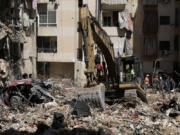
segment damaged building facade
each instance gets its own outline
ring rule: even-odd
[[[102,27],[110,37],[114,45],[114,49],[116,57],[125,55],[126,54],[132,55],[133,41],[133,23],[132,19],[134,18],[137,6],[137,1],[135,0],[85,0],[17,0],[7,1],[3,0],[1,6],[1,13],[0,11],[1,22],[0,26],[1,30],[1,59],[5,60],[8,66],[11,70],[9,71],[11,78],[14,73],[14,79],[18,79],[23,73],[31,74],[35,77],[39,76],[52,77],[66,77],[74,79],[77,82],[81,84],[86,82],[84,73],[85,67],[83,55],[83,45],[82,36],[78,29],[80,28],[78,24],[79,20],[80,7],[84,4],[87,4],[92,14],[98,20]]]
[[[154,68],[156,64],[156,68],[159,68],[169,73],[173,73],[174,70],[178,71],[179,67],[179,28],[180,2],[176,0],[140,0],[138,6],[137,14],[137,18],[134,22],[139,26],[144,26],[142,27],[138,27],[139,29],[135,28],[135,33],[134,37],[135,44],[134,53],[143,60],[144,73],[152,73],[154,69]]]
[[[135,14],[137,6],[137,0],[81,0],[76,1],[72,0],[39,0],[37,8],[38,10],[38,16],[37,39],[37,73],[42,75],[46,75],[50,77],[54,77],[65,76],[73,78],[76,82],[80,83],[85,82],[84,70],[85,68],[83,54],[83,48],[82,35],[78,31],[79,15],[80,8],[83,4],[87,4],[93,16],[98,20],[102,27],[107,33],[110,37],[113,43],[116,57],[125,55],[126,54],[132,55],[133,41],[133,36],[131,35],[133,31],[133,23],[132,19]]]
[[[34,8],[35,4],[34,1],[30,0],[2,0],[0,6],[0,51],[1,67],[1,71],[2,77],[4,74],[9,75],[9,79],[12,80],[21,78],[23,73],[32,74],[35,78],[36,76],[36,25],[35,21],[36,17],[36,9]],[[4,65],[6,66],[1,66]]]

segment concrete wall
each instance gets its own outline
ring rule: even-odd
[[[34,25],[32,32],[30,36],[25,38],[26,41],[23,46],[23,55],[22,53],[23,57],[22,55],[23,59],[22,57],[23,61],[23,66],[22,70],[24,70],[21,72],[25,73],[34,75],[33,76],[33,77],[37,77],[36,64],[37,55],[36,40],[36,23],[32,24]]]

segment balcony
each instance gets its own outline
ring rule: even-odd
[[[103,0],[101,1],[102,9],[111,9],[120,10],[124,9],[126,4],[127,4],[127,0]]]
[[[37,3],[49,3],[56,2],[56,0],[37,0]]]

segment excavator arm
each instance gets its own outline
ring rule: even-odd
[[[108,72],[108,76],[110,79],[112,83],[114,83],[116,75],[115,64],[115,59],[114,54],[113,45],[109,37],[105,31],[101,28],[99,24],[96,20],[91,14],[87,6],[85,6],[80,9],[80,28],[82,33],[84,45],[83,47],[84,49],[84,53],[86,66],[87,72],[86,70],[86,75],[88,80],[88,84],[90,84],[94,81],[95,75],[94,76],[95,71],[94,54],[94,46],[95,44],[99,47],[103,54],[105,58],[107,64]]]
[[[96,20],[91,14],[87,6],[85,5],[86,6],[80,8],[80,29],[82,34],[84,45],[83,45],[85,61],[86,65],[86,70],[85,74],[87,78],[87,86],[91,86],[95,84],[96,82],[95,70],[94,51],[95,44],[99,47],[105,58],[107,66],[108,72],[107,76],[109,79],[111,85],[112,83],[112,86],[118,86],[117,88],[121,90],[125,90],[124,95],[127,95],[128,98],[137,94],[143,100],[141,101],[147,102],[146,95],[142,88],[140,83],[134,80],[132,80],[129,82],[124,81],[122,84],[119,78],[120,78],[120,73],[126,74],[126,72],[120,70],[120,67],[125,67],[126,65],[126,60],[127,62],[129,58],[130,60],[128,61],[134,61],[135,63],[136,59],[132,56],[127,56],[123,57],[115,58],[113,45],[108,34],[104,31]],[[137,70],[137,75],[139,74]],[[125,60],[123,63],[123,59]],[[99,96],[102,97],[104,96]]]

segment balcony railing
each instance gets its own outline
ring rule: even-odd
[[[126,4],[127,4],[127,0],[103,0],[101,1],[102,9],[118,9],[116,10],[124,9]]]
[[[102,0],[102,4],[113,5],[126,4],[127,2],[127,0]]]
[[[37,0],[37,3],[45,3],[56,2],[58,0]]]

